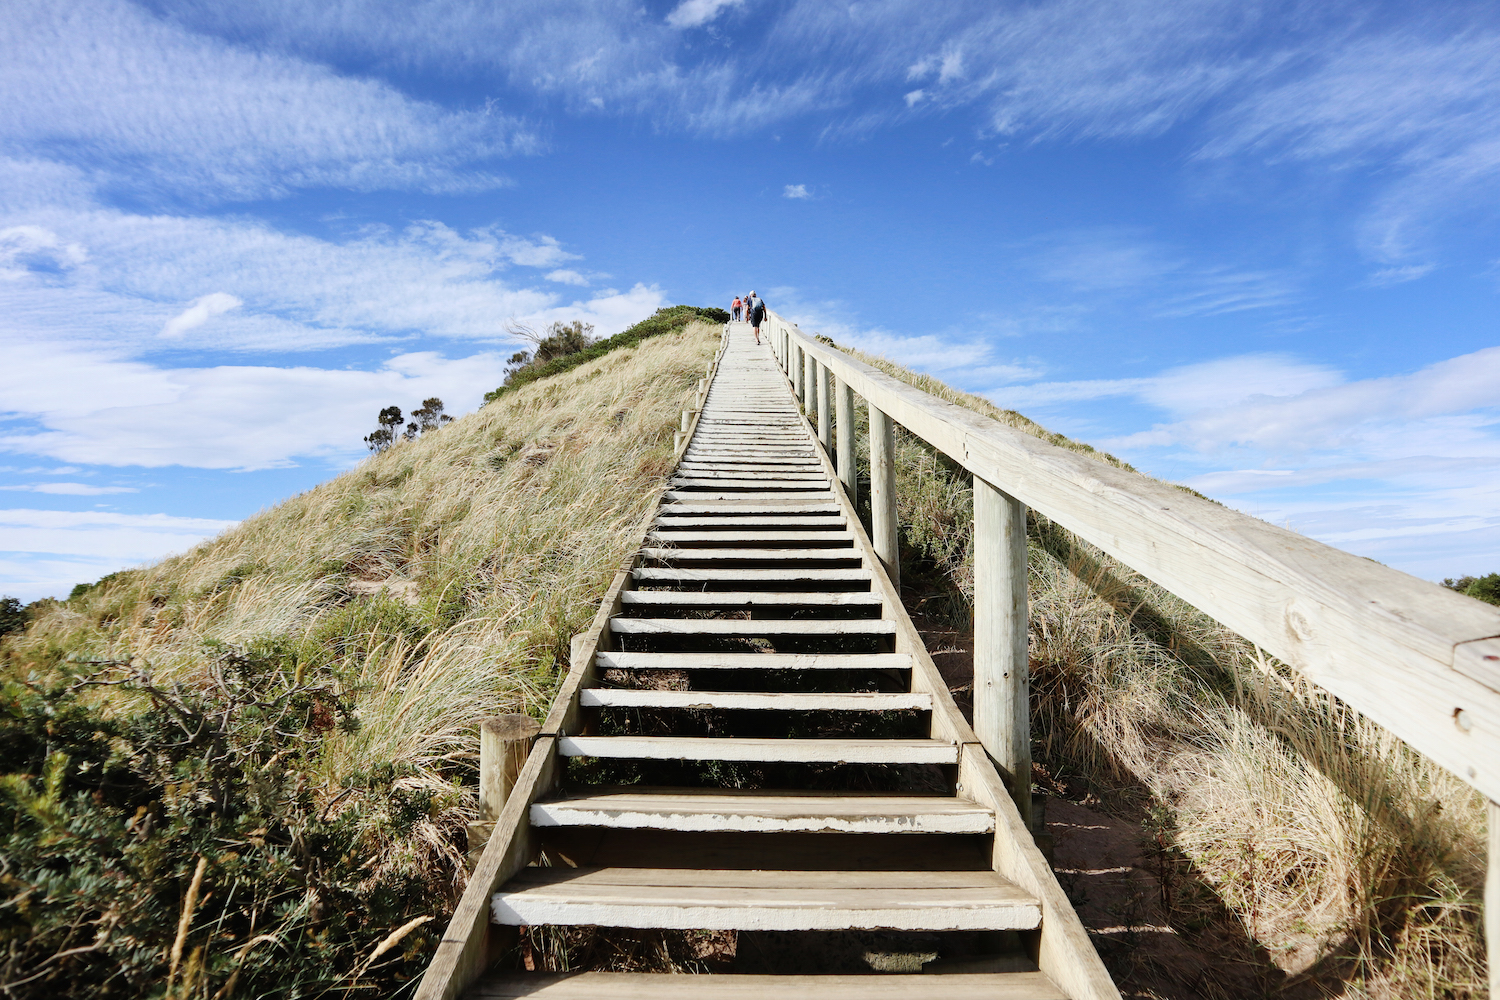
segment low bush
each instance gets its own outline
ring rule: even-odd
[[[593,342],[587,346],[539,364],[532,362],[512,373],[503,385],[485,395],[485,402],[489,403],[529,383],[568,371],[619,348],[635,346],[646,338],[683,329],[693,320],[702,320],[718,324],[727,323],[730,317],[724,309],[679,305],[660,309],[652,316],[609,338]]]

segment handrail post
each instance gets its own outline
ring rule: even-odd
[[[841,379],[835,378],[835,416],[837,435],[837,470],[851,504],[857,504],[857,473],[855,459],[855,424],[852,388]]]
[[[872,544],[894,586],[899,590],[898,530],[895,494],[894,425],[890,417],[871,403],[869,407],[869,433],[871,464],[871,490]]]
[[[826,454],[832,450],[832,417],[830,403],[829,371],[826,366],[814,360],[817,403],[817,414],[818,436]]]
[[[805,354],[800,345],[794,345],[791,360],[791,370],[789,374],[794,387],[794,391],[799,404],[805,403],[803,372]]]
[[[974,654],[973,707],[975,734],[1011,782],[1011,794],[1023,820],[1031,826],[1031,750],[1030,746],[1026,508],[1023,504],[976,476],[973,481],[974,513]]]
[[[803,363],[800,375],[803,385],[804,410],[810,415],[815,412],[816,402],[816,392],[814,386],[813,372],[817,362],[810,352],[803,350]]]
[[[1490,799],[1487,803],[1487,829],[1488,851],[1486,875],[1483,900],[1483,918],[1488,959],[1488,974],[1491,996],[1500,997],[1500,804]]]

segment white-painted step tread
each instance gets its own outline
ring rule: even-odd
[[[826,620],[730,619],[676,618],[633,618],[615,617],[610,620],[611,631],[623,634],[717,635],[730,636],[788,635],[821,636],[891,635],[895,633],[895,623],[889,620],[877,619]]]
[[[851,544],[854,536],[851,531],[829,530],[777,530],[773,528],[761,530],[727,530],[713,531],[691,530],[654,530],[646,537],[649,542],[660,544],[707,543],[729,544],[735,543],[804,542],[840,542]]]
[[[597,668],[690,670],[695,669],[727,669],[816,670],[839,669],[870,670],[906,670],[912,667],[911,653],[827,653],[805,654],[777,653],[773,654],[709,652],[674,653],[600,651],[594,657]]]
[[[640,550],[643,558],[664,561],[768,560],[809,561],[846,561],[862,559],[862,554],[852,547],[803,549],[746,548],[742,549],[685,549],[662,547],[645,547]]]
[[[832,593],[797,591],[751,592],[684,592],[628,590],[621,592],[622,604],[629,606],[672,606],[741,609],[756,606],[791,607],[828,606],[878,608],[884,606],[881,595],[865,592]]]
[[[529,813],[535,826],[591,826],[626,829],[653,829],[689,832],[786,832],[986,834],[994,830],[994,812],[969,800],[952,797],[852,793],[724,792],[663,788],[601,793],[535,803]]]
[[[615,707],[783,711],[927,711],[931,709],[931,695],[924,692],[811,692],[669,691],[646,689],[590,688],[580,691],[580,705],[587,707]]]
[[[524,868],[492,897],[492,921],[512,925],[592,925],[643,928],[767,930],[831,930],[853,928],[881,928],[901,930],[1029,930],[1040,926],[1040,905],[1035,898],[993,871],[902,871],[666,869],[598,867],[561,868]]]
[[[796,1000],[801,997],[822,1000],[1066,1000],[1067,995],[1041,972],[968,974],[801,975],[797,976],[724,974],[719,975],[583,972],[577,973],[496,975],[481,981],[464,996],[470,1000],[694,1000]]]
[[[561,755],[637,759],[749,761],[762,762],[891,764],[952,764],[958,761],[958,748],[953,742],[933,739],[828,738],[818,739],[654,736],[559,736],[557,747]]]

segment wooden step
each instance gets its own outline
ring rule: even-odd
[[[733,561],[739,560],[805,562],[840,562],[861,560],[861,553],[852,547],[800,549],[746,548],[704,549],[686,548],[652,547],[648,546],[639,550],[643,559],[675,563]]]
[[[850,607],[875,608],[883,607],[882,596],[868,592],[837,593],[789,591],[769,592],[686,592],[625,590],[620,594],[624,606],[675,606],[703,608],[741,609],[751,607]]]
[[[817,619],[811,620],[759,619],[647,618],[613,617],[610,621],[610,628],[613,633],[637,635],[790,636],[862,636],[893,635],[896,629],[894,621],[882,619]]]
[[[698,652],[684,653],[601,651],[596,652],[595,665],[601,669],[654,669],[677,670],[726,669],[789,670],[906,670],[912,668],[912,658],[910,653],[752,653]]]
[[[821,500],[829,491],[820,489],[817,493],[801,491],[762,492],[758,493],[753,490],[733,491],[720,485],[712,491],[696,491],[679,488],[675,486],[664,494],[664,499],[674,501],[687,501],[697,503],[712,501],[740,502],[750,506],[757,506],[766,502],[777,502],[798,503]],[[830,502],[829,509],[837,509],[836,502]]]
[[[739,488],[766,491],[777,490],[828,491],[827,479],[822,478],[815,480],[801,480],[780,478],[774,479],[745,480],[731,479],[711,479],[675,476],[671,480],[671,487],[680,489],[693,488],[727,490]]]
[[[722,544],[752,542],[839,542],[852,545],[854,537],[853,532],[837,530],[815,530],[801,531],[768,529],[764,530],[738,530],[704,531],[685,530],[671,531],[653,531],[647,535],[647,542],[682,544],[712,542]]]
[[[662,736],[559,736],[558,751],[561,755],[631,759],[743,761],[799,763],[892,764],[952,764],[958,761],[958,747],[949,741],[930,739],[858,739],[850,738],[796,739]]]
[[[932,702],[929,693],[842,692],[816,693],[771,691],[767,692],[672,691],[617,688],[591,688],[580,691],[580,705],[587,707],[608,707],[784,711],[930,711]]]
[[[784,975],[616,973],[608,972],[501,974],[485,978],[464,996],[472,1000],[697,1000],[780,1000],[784,998],[815,998],[819,1000],[1066,1000],[1067,995],[1040,971],[972,974]]]
[[[592,826],[627,829],[649,829],[699,832],[785,833],[795,832],[871,834],[912,833],[937,834],[985,834],[994,831],[994,813],[972,801],[956,797],[854,793],[763,791],[722,792],[717,790],[632,788],[580,794],[531,805],[531,822],[537,826]]]
[[[674,516],[672,506],[664,509],[654,522],[660,528],[733,528],[750,527],[768,529],[804,528],[809,529],[842,529],[845,523],[844,518],[838,515],[810,514],[772,514],[752,516],[736,514]]]
[[[726,581],[731,582],[795,582],[800,583],[812,581],[837,582],[852,582],[867,581],[872,578],[871,570],[859,567],[835,568],[738,568],[642,567],[631,571],[633,579],[639,582],[659,584]]]
[[[719,512],[742,515],[757,510],[769,513],[833,513],[842,510],[835,499],[816,496],[777,494],[761,496],[738,494],[723,498],[710,498],[701,493],[668,490],[664,499],[677,501],[661,507],[662,514],[711,514]]]
[[[1030,930],[1040,926],[1040,905],[1036,899],[993,871],[902,871],[665,869],[597,867],[563,868],[525,867],[492,897],[491,918],[495,923],[513,925],[591,925],[638,928],[772,930],[838,930],[854,928],[924,931],[967,930]]]

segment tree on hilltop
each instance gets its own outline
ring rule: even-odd
[[[533,350],[516,352],[507,360],[510,367],[505,384],[509,384],[517,373],[587,349],[597,341],[593,336],[594,326],[577,319],[570,323],[553,322],[542,333],[522,322],[511,320],[506,323],[506,332],[530,341],[535,345]]]
[[[400,439],[413,440],[422,434],[452,422],[453,418],[443,413],[445,405],[439,397],[431,397],[423,401],[421,407],[410,412],[413,419],[402,432],[403,412],[398,406],[389,406],[380,411],[378,417],[379,428],[363,439],[369,449],[375,452],[383,451]]]

